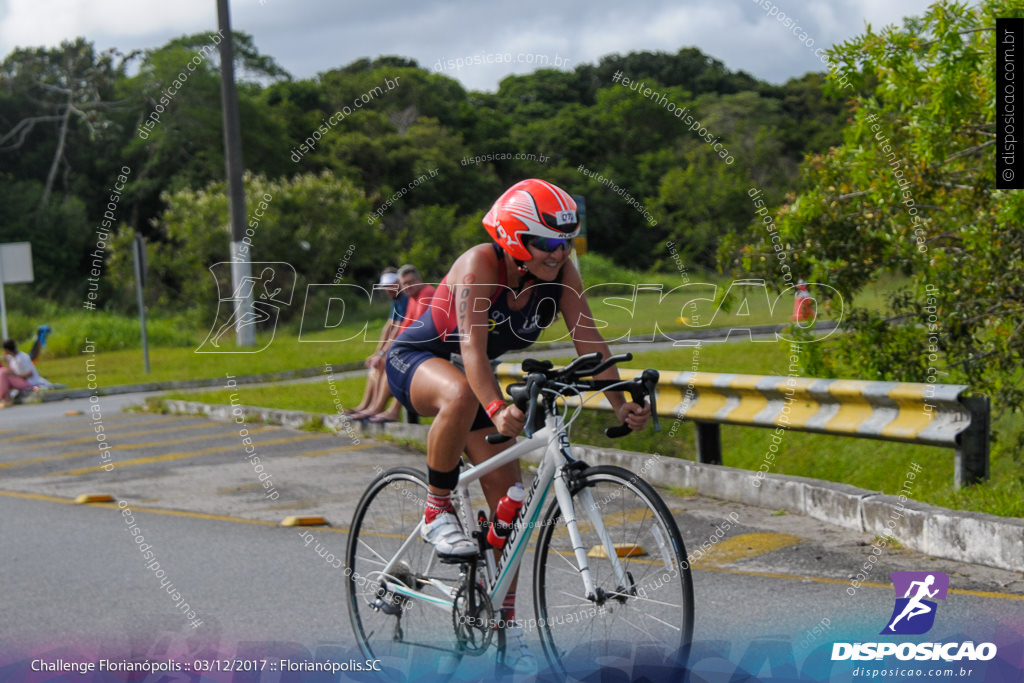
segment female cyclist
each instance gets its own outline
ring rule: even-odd
[[[482,220],[495,243],[476,245],[458,257],[436,291],[430,308],[398,337],[388,353],[386,374],[394,397],[419,415],[436,417],[428,433],[428,492],[422,538],[434,545],[438,555],[447,558],[472,556],[478,548],[461,527],[449,497],[458,480],[460,455],[465,452],[473,463],[481,463],[509,445],[489,445],[484,436],[495,431],[513,437],[523,430],[526,416],[515,406],[504,401],[489,361],[509,351],[527,348],[561,312],[578,354],[600,351],[607,358],[611,351],[594,326],[579,272],[569,257],[579,226],[576,203],[566,191],[544,180],[526,179],[505,190]],[[521,480],[518,463],[509,464],[480,480],[492,512],[508,488]],[[622,393],[611,392],[607,395],[619,420],[636,430],[646,427],[651,409],[626,401]],[[514,622],[514,587],[502,606],[507,622]],[[597,376],[603,380],[619,377],[613,366]],[[454,354],[460,354],[464,371],[451,362]]]

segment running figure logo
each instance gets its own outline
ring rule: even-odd
[[[231,262],[221,262],[209,267],[218,287],[218,308],[215,320],[207,337],[194,352],[199,353],[255,353],[266,348],[272,343],[281,307],[290,305],[295,283],[295,272],[290,264],[281,262],[250,262],[251,272],[256,275],[243,278],[232,291]],[[233,341],[235,330],[248,326],[257,326],[270,331],[270,339],[259,349],[238,349],[229,343],[227,348],[222,348],[222,344]],[[239,315],[236,302],[252,301],[252,309]]]
[[[896,596],[893,612],[886,627],[880,634],[921,635],[933,627],[937,606],[935,599],[945,601],[949,584],[949,577],[944,572],[895,572],[889,575],[893,582]]]

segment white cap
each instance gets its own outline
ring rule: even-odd
[[[398,283],[399,279],[398,275],[395,273],[382,273],[380,280],[379,285],[384,286],[389,286]]]

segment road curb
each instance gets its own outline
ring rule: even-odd
[[[834,482],[786,475],[768,474],[761,478],[751,471],[717,465],[707,465],[654,454],[645,454],[587,445],[574,445],[576,457],[590,463],[619,465],[659,485],[694,490],[701,495],[799,514],[841,527],[882,537],[893,536],[903,546],[931,556],[1019,572],[1024,566],[1024,519],[1005,518],[987,514],[946,509]],[[397,423],[367,425],[342,416],[244,406],[216,405],[177,400],[162,400],[165,409],[175,414],[204,415],[219,421],[256,421],[293,427],[321,424],[331,431],[369,437],[377,436],[426,442],[428,425]],[[539,462],[539,454],[529,458]]]

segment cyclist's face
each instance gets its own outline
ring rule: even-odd
[[[531,243],[527,246],[532,258],[526,265],[527,269],[535,276],[546,281],[554,280],[569,256],[571,249],[566,247],[558,247],[554,252],[546,252],[538,248]]]

